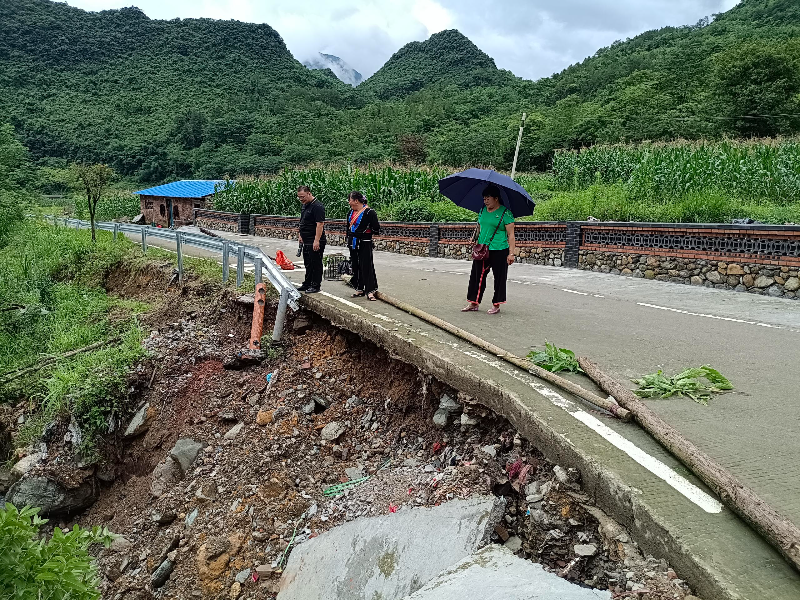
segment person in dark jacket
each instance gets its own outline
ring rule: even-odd
[[[299,186],[296,194],[302,205],[298,236],[299,242],[302,246],[302,253],[306,270],[305,280],[298,290],[310,293],[319,293],[323,274],[323,256],[326,244],[326,238],[324,230],[325,214],[325,208],[313,195],[308,186]]]
[[[349,203],[351,210],[348,216],[347,245],[350,251],[353,274],[351,285],[358,291],[351,296],[356,297],[366,296],[371,302],[376,300],[374,293],[378,290],[378,285],[373,262],[373,235],[380,234],[380,226],[376,212],[367,206],[365,196],[360,192],[354,191],[349,194]]]

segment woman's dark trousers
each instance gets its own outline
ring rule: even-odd
[[[467,300],[471,302],[480,303],[487,285],[487,277],[490,269],[494,279],[494,292],[492,304],[502,304],[506,302],[506,290],[508,267],[507,258],[509,254],[509,249],[502,250],[490,250],[488,259],[483,261],[473,261],[468,290]]]

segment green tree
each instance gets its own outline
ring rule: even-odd
[[[114,172],[111,168],[104,164],[97,164],[89,165],[82,163],[74,163],[71,167],[73,177],[76,187],[85,192],[87,199],[87,205],[89,212],[91,225],[92,241],[96,241],[95,220],[97,205],[106,190],[115,176]]]

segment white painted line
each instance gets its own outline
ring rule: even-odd
[[[596,294],[592,294],[593,297],[600,298],[605,298],[605,296],[604,295]]]
[[[759,326],[762,327],[778,329],[784,329],[783,327],[760,322],[746,320],[701,313],[697,313],[673,308],[666,307],[645,303],[637,303],[637,305],[656,309],[679,313],[682,314],[732,322]]]
[[[439,342],[457,349],[465,355],[475,358],[528,385],[551,402],[594,431],[654,475],[665,482],[678,492],[694,503],[706,512],[716,514],[722,512],[723,506],[720,502],[690,482],[658,459],[649,454],[590,414],[585,412],[577,405],[554,390],[521,371],[512,368],[504,362],[486,356],[476,351],[460,349],[457,344],[450,344],[446,342]],[[337,296],[324,292],[319,292],[323,295],[374,317],[413,329],[406,323],[370,311],[363,307]],[[430,337],[425,332],[417,331],[423,336]],[[414,338],[407,338],[410,342]]]
[[[588,427],[674,489],[708,513],[720,513],[724,506],[717,500],[693,484],[656,458],[652,456],[590,414],[580,409],[577,405],[554,390],[531,378],[524,377],[521,372],[513,370],[504,363],[471,351],[462,351],[463,353],[494,367],[508,375],[527,384],[557,406]]]
[[[573,290],[562,288],[562,291],[569,293],[585,296],[589,296],[589,294],[587,293]]]

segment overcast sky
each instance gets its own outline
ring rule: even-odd
[[[517,76],[533,79],[547,76],[583,59],[615,41],[668,25],[695,24],[700,18],[731,9],[739,0],[261,0],[68,0],[68,4],[93,11],[135,5],[153,19],[192,18],[202,17],[267,23],[279,32],[296,58],[303,61],[320,52],[338,55],[366,77],[372,74],[407,42],[425,40],[432,34],[447,28],[457,28],[495,60],[498,67],[510,70]]]

